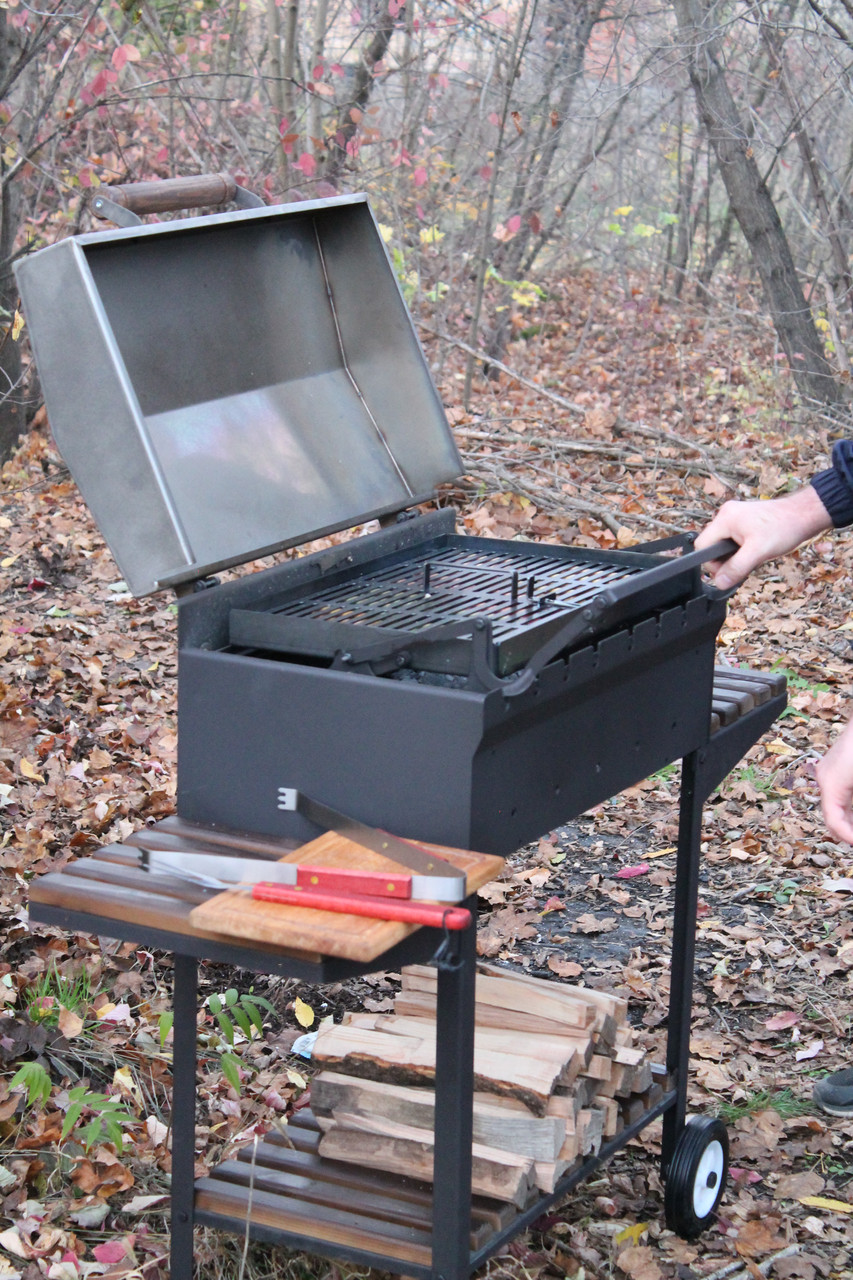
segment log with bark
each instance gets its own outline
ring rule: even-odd
[[[566,1171],[618,1133],[628,1117],[634,1118],[661,1091],[643,1050],[633,1045],[625,1000],[610,994],[481,965],[476,973],[473,1124],[474,1192],[521,1207],[539,1190],[551,1192]],[[426,1182],[431,1180],[434,1142],[437,972],[428,966],[410,966],[402,971],[402,989],[395,1001],[395,1014],[349,1013],[341,1024],[320,1028],[312,1056],[321,1069],[311,1084],[311,1108],[323,1132],[318,1151],[324,1158],[386,1169]]]

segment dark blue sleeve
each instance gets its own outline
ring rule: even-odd
[[[838,528],[853,524],[853,439],[837,441],[833,448],[831,468],[816,475],[811,482],[832,520],[834,526]]]

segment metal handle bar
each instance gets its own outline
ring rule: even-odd
[[[689,552],[643,572],[638,582],[629,580],[618,586],[604,590],[579,614],[574,616],[540,648],[521,671],[510,677],[501,678],[485,670],[477,670],[478,677],[492,688],[500,688],[506,697],[515,697],[527,691],[547,664],[571,644],[585,636],[590,638],[602,629],[613,609],[635,595],[646,595],[649,589],[686,571],[690,571],[709,561],[727,558],[737,550],[738,544],[731,540],[724,540],[702,550]],[[721,592],[717,598],[727,599],[730,592]]]

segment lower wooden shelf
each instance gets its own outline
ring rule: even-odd
[[[432,1190],[428,1184],[325,1159],[316,1152],[322,1133],[307,1108],[288,1122],[287,1137],[269,1133],[260,1143],[243,1148],[235,1159],[226,1161],[196,1183],[195,1220],[228,1229],[227,1218],[235,1231],[245,1232],[246,1223],[329,1244],[386,1256],[411,1265],[431,1266]],[[491,1238],[505,1231],[520,1214],[514,1206],[480,1198],[473,1198],[469,1242],[472,1253],[485,1248]]]

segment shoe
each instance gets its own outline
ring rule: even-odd
[[[816,1083],[813,1090],[813,1101],[823,1111],[834,1116],[853,1117],[853,1067],[829,1075]]]

